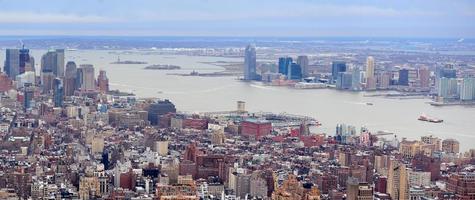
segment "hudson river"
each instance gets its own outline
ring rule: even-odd
[[[364,125],[374,132],[381,130],[397,133],[398,138],[418,139],[422,136],[430,134],[443,139],[454,138],[460,142],[461,150],[465,151],[471,148],[475,148],[475,107],[452,106],[448,107],[436,107],[428,105],[429,99],[393,99],[381,97],[364,97],[366,93],[346,92],[329,89],[309,90],[301,90],[282,87],[265,86],[257,82],[253,83],[237,81],[235,77],[207,77],[166,75],[169,73],[188,73],[194,70],[201,72],[211,72],[224,70],[215,65],[200,63],[204,62],[225,61],[243,62],[241,58],[203,57],[175,55],[155,55],[145,52],[137,52],[119,55],[121,60],[145,61],[149,64],[127,65],[109,64],[117,60],[118,55],[109,53],[109,51],[82,50],[66,52],[66,61],[72,60],[79,64],[94,64],[97,76],[99,69],[107,70],[111,88],[134,93],[141,97],[156,97],[170,99],[180,111],[192,112],[207,111],[224,111],[236,109],[236,101],[241,100],[246,101],[246,110],[255,111],[284,112],[294,114],[313,116],[323,124],[316,132],[334,135],[336,123],[343,123],[353,125],[358,128]],[[169,64],[181,66],[182,70],[143,70],[144,67],[152,64]],[[423,113],[435,117],[443,119],[443,123],[438,124],[418,121],[417,118]],[[43,50],[31,50],[36,62],[37,71],[39,71]],[[4,50],[0,55],[0,60],[4,60]],[[372,107],[365,104],[371,101]]]

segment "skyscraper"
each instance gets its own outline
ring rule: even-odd
[[[106,71],[102,70],[100,70],[99,75],[97,79],[97,82],[99,91],[105,93],[109,91],[109,81],[106,74]]]
[[[371,78],[374,77],[375,69],[374,58],[372,56],[368,56],[366,62],[366,76],[367,78]]]
[[[337,89],[351,89],[352,87],[352,78],[353,74],[350,72],[340,72],[337,77],[336,86]]]
[[[466,77],[468,78],[464,78],[460,88],[460,100],[466,101],[475,100],[475,77]]]
[[[453,78],[440,78],[438,82],[438,95],[439,97],[448,98],[457,98],[458,94],[457,93],[457,79]]]
[[[338,76],[340,72],[346,72],[347,70],[346,63],[342,61],[333,61],[332,64],[332,82],[335,83],[336,83]]]
[[[30,61],[31,58],[29,54],[29,49],[25,49],[23,46],[23,48],[19,50],[19,74],[21,74],[25,73],[26,70],[27,72],[27,68],[33,68],[34,70],[34,66],[31,66]]]
[[[293,80],[300,81],[302,78],[302,69],[300,65],[295,63],[291,63],[288,74],[288,78],[289,80]]]
[[[89,64],[82,64],[78,69],[78,76],[80,83],[79,88],[83,91],[92,91],[96,89],[95,85],[95,80],[94,69],[93,65]]]
[[[352,70],[352,84],[351,88],[356,91],[361,90],[361,70],[356,66],[354,66]]]
[[[63,103],[64,94],[63,81],[59,78],[55,78],[53,81],[53,88],[54,102],[54,106],[57,107],[62,107]]]
[[[64,49],[58,49],[54,51],[49,51],[42,56],[41,65],[41,72],[50,71],[57,77],[63,77],[64,75]]]
[[[297,60],[297,64],[300,65],[302,72],[303,77],[305,77],[309,76],[309,71],[308,67],[309,63],[308,57],[305,55],[301,55],[303,56],[298,56]]]
[[[399,71],[399,75],[398,84],[404,86],[409,86],[409,70],[407,69],[400,69]]]
[[[34,87],[30,84],[25,84],[25,86],[23,90],[24,96],[23,102],[23,106],[25,111],[31,108],[31,102],[34,96]]]
[[[280,57],[279,59],[278,72],[282,74],[287,76],[288,74],[288,70],[290,67],[290,66],[292,63],[293,62],[291,57]]]
[[[66,96],[71,96],[73,95],[75,90],[78,89],[77,84],[77,68],[75,62],[69,61],[66,65],[65,75],[64,82],[64,92]]]
[[[20,53],[19,49],[6,49],[6,54],[4,68],[5,73],[12,79],[14,80],[19,73],[20,71]]]
[[[256,69],[256,50],[255,46],[250,44],[250,45],[247,46],[245,50],[244,69],[244,79],[247,80],[254,80],[257,78]]]
[[[427,67],[424,67],[420,68],[418,73],[420,82],[420,87],[425,88],[429,88],[431,86],[430,81],[430,72],[428,68]]]

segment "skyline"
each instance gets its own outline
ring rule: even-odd
[[[355,2],[346,0],[330,1],[312,1],[308,0],[286,1],[258,1],[204,0],[176,1],[167,0],[155,1],[148,0],[134,1],[123,1],[119,4],[109,0],[64,1],[52,0],[45,2],[26,0],[23,4],[18,4],[12,1],[0,1],[0,35],[60,35],[73,36],[77,35],[98,36],[203,36],[276,37],[419,37],[442,38],[472,38],[475,34],[475,24],[469,22],[475,17],[475,2],[469,1],[459,1],[455,2],[442,0],[432,2],[429,6],[426,1],[394,1],[384,2],[368,0]]]

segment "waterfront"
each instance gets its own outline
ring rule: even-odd
[[[336,123],[345,123],[359,127],[365,125],[372,131],[384,130],[396,133],[399,138],[419,139],[423,135],[432,134],[443,139],[448,138],[454,138],[460,141],[462,152],[474,147],[475,141],[475,107],[452,106],[448,107],[437,107],[428,105],[429,99],[409,99],[403,100],[380,97],[364,97],[365,93],[344,92],[329,89],[311,90],[299,90],[282,87],[276,87],[266,86],[259,83],[238,81],[235,77],[212,77],[176,76],[166,75],[172,71],[162,70],[146,70],[142,69],[148,64],[133,64],[127,65],[109,64],[117,59],[117,55],[108,53],[108,51],[81,50],[66,52],[66,60],[72,60],[80,64],[90,63],[95,66],[97,76],[99,68],[107,71],[110,81],[111,88],[135,93],[140,97],[154,97],[167,98],[174,102],[178,110],[190,112],[236,110],[236,101],[241,100],[246,101],[246,108],[251,111],[284,112],[315,117],[324,125],[316,131],[334,135]],[[228,61],[241,62],[241,58],[204,57],[176,55],[153,55],[145,53],[119,55],[122,60],[130,60],[145,61],[151,64],[168,64],[182,66],[182,70],[173,70],[173,72],[188,73],[194,70],[201,72],[211,72],[222,71],[221,67],[202,62]],[[440,124],[422,122],[417,119],[422,113],[445,120]],[[39,64],[44,50],[31,50],[37,64],[35,69],[39,70]],[[4,52],[2,50],[0,60],[4,60]],[[373,106],[366,105],[367,102],[372,102]]]

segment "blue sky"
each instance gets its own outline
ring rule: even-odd
[[[475,1],[471,0],[329,0],[141,0],[20,0],[0,0],[0,35],[93,35],[172,36],[358,36],[381,37],[458,37],[475,38]]]

